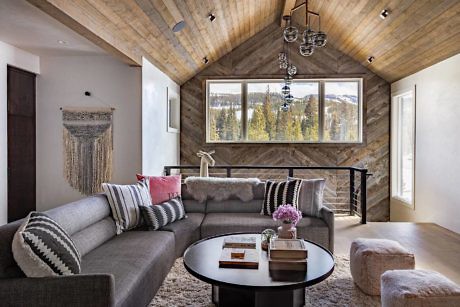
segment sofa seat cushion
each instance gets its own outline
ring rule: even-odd
[[[187,213],[187,218],[172,223],[167,225],[159,230],[169,231],[173,232],[175,237],[175,251],[176,257],[180,257],[188,246],[196,241],[200,239],[200,227],[202,222],[204,218],[204,214],[200,213]]]
[[[269,216],[265,216],[258,213],[210,213],[206,215],[201,227],[201,234],[202,238],[223,234],[235,232],[255,232],[259,233],[268,228],[276,230],[279,225],[280,227],[280,222],[274,220]],[[299,238],[303,238],[314,242],[329,249],[329,230],[326,223],[321,219],[314,217],[303,217],[297,225],[297,234]]]
[[[115,281],[115,306],[146,306],[150,301],[162,283],[173,264],[175,259],[174,254],[174,233],[163,231],[128,231],[104,243],[84,256],[82,260],[82,274],[106,273],[114,275]]]

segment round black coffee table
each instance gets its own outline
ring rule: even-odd
[[[319,283],[331,275],[334,269],[334,258],[330,252],[313,242],[305,241],[308,249],[308,265],[307,272],[284,271],[283,274],[275,274],[269,271],[268,254],[260,248],[260,233],[239,233],[216,236],[204,239],[196,242],[187,248],[184,254],[184,265],[188,272],[199,279],[212,284],[212,300],[218,307],[235,306],[284,306],[303,306],[305,302],[305,287]],[[219,259],[221,255],[224,238],[228,236],[253,236],[257,238],[257,247],[259,254],[259,265],[258,269],[219,268]]]

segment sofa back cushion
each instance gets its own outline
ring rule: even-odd
[[[235,197],[231,197],[230,199],[221,201],[211,200],[207,200],[206,211],[208,213],[259,213],[263,205],[264,198],[265,184],[261,182],[253,186],[253,199],[246,202],[244,202]]]
[[[184,207],[186,213],[205,213],[206,211],[206,202],[202,203],[194,199],[192,195],[188,192],[186,184],[182,184],[181,187],[181,196]]]
[[[187,213],[223,213],[227,212],[230,213],[234,212],[247,213],[253,213],[260,212],[263,204],[265,189],[265,184],[262,182],[253,185],[253,199],[247,202],[243,202],[233,195],[227,200],[222,201],[208,200],[202,203],[194,199],[192,195],[187,191],[187,187],[184,183],[181,188],[182,194],[182,199],[186,214]]]
[[[207,200],[207,213],[259,213],[263,205],[263,200],[258,199],[254,199],[246,202],[240,200],[232,199],[220,201],[212,200]]]
[[[115,223],[111,216],[110,208],[106,196],[102,194],[97,194],[44,212],[62,227],[72,239],[81,255],[82,256],[114,237],[116,233]],[[18,228],[24,220],[20,220],[15,222],[0,226],[0,278],[24,277],[23,273],[17,265],[13,257],[12,250],[12,244],[13,238]]]
[[[115,223],[111,215],[111,209],[105,194],[96,194],[71,203],[54,208],[44,212],[62,226],[66,232],[70,235],[81,255],[81,257],[110,239],[116,235],[116,228]]]
[[[92,196],[86,197],[80,200],[63,205],[46,211],[44,213],[61,225],[66,232],[71,236],[97,222],[111,215],[110,207],[107,198],[104,194],[97,194]]]

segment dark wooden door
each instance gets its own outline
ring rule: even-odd
[[[36,206],[36,139],[35,98],[36,86],[35,82],[36,78],[34,74],[9,66],[7,76],[7,81],[8,115],[7,119],[8,133],[8,223],[24,217],[31,211],[35,210]]]

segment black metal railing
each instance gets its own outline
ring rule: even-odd
[[[276,170],[287,171],[287,175],[291,177],[295,177],[295,172],[300,173],[303,171],[325,171],[334,172],[336,188],[334,196],[339,200],[334,202],[330,202],[332,209],[337,212],[342,212],[346,211],[349,215],[357,215],[361,217],[361,223],[366,225],[367,219],[367,177],[372,175],[364,168],[340,166],[282,166],[242,165],[217,165],[213,166],[209,166],[210,174],[217,176],[231,177],[236,173],[240,176],[250,175],[247,170],[260,170],[258,171]],[[201,166],[191,165],[182,165],[180,166],[164,166],[164,175],[170,175],[172,170],[180,170],[182,174],[186,176],[195,175]],[[337,206],[337,204],[346,205],[346,210]],[[194,173],[188,173],[183,171],[186,170],[194,170]],[[345,201],[342,194],[349,194]],[[261,174],[270,176],[271,173],[265,173]],[[342,191],[348,187],[348,192]],[[218,170],[224,171],[224,173],[219,173]],[[344,184],[348,180],[348,184]],[[246,172],[241,172],[242,169]],[[213,171],[218,173],[212,173]]]

